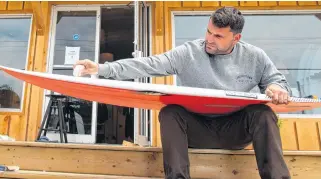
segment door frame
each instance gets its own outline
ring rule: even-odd
[[[134,57],[146,57],[152,55],[152,10],[151,5],[144,2],[135,1],[134,4],[135,11],[134,12],[134,29],[135,27],[134,34],[134,51],[133,53]],[[153,125],[155,125],[153,121],[153,110],[142,109],[134,108],[135,117],[134,118],[134,143],[143,146],[154,146],[153,137],[154,133],[153,129]],[[148,83],[152,83],[152,78],[148,77],[134,80],[137,82]],[[148,124],[149,121],[149,126]]]
[[[53,57],[54,53],[55,40],[56,28],[57,15],[58,11],[68,11],[97,10],[96,34],[95,51],[96,56],[95,57],[95,62],[98,62],[99,52],[99,41],[101,21],[100,17],[102,8],[111,7],[115,8],[120,7],[130,6],[130,4],[98,4],[90,5],[53,5],[52,8],[50,22],[50,26],[48,42],[48,50],[49,52],[46,58],[48,63],[47,62],[46,71],[48,73],[52,73],[53,65],[53,59],[50,59]],[[97,111],[98,103],[93,101],[92,116],[92,133],[87,135],[75,134],[68,134],[68,141],[76,141],[80,143],[96,143],[97,123]],[[149,46],[147,46],[148,53],[151,55],[152,53],[152,9],[150,4],[145,4],[149,9],[149,20],[148,24],[149,34],[148,33],[149,39]],[[154,133],[153,129],[153,125],[157,125],[153,121],[153,111],[149,110],[148,118],[150,119],[150,125],[145,124],[146,130],[150,132],[150,139],[148,142],[148,146],[153,145],[153,140],[152,140]],[[135,143],[139,144],[139,139],[137,142],[137,134],[139,129],[139,125],[138,121],[141,121],[138,108],[134,108],[135,112],[137,110],[134,117],[135,122],[134,123],[134,139]],[[44,102],[42,106],[42,114],[44,114],[49,101],[45,95],[48,94],[48,90],[44,90],[43,100]],[[59,138],[59,134],[55,134],[55,139]],[[51,138],[50,133],[46,134]],[[135,47],[132,52],[135,53]],[[41,120],[43,120],[43,115]]]
[[[49,36],[48,45],[48,52],[47,61],[46,72],[52,74],[54,66],[64,68],[69,65],[53,65],[54,49],[55,45],[56,29],[56,24],[58,12],[63,11],[96,11],[96,27],[95,50],[95,57],[94,62],[98,62],[99,45],[100,25],[101,21],[100,20],[101,6],[87,6],[75,5],[71,6],[59,5],[52,5],[52,12],[51,16]],[[98,103],[94,101],[92,103],[92,115],[91,134],[67,134],[68,142],[71,143],[75,142],[78,143],[96,143],[97,123],[97,107]],[[43,99],[44,103],[42,107],[42,114],[44,114],[47,106],[49,102],[49,98],[44,95],[50,94],[50,90],[44,90]],[[50,133],[50,131],[47,135],[50,139],[55,140],[59,140],[59,133]],[[91,78],[95,78],[94,74]],[[43,115],[41,120],[43,120]]]

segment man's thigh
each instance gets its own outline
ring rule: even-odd
[[[248,116],[245,110],[242,110],[237,112],[227,115],[216,117],[191,118],[188,122],[188,130],[187,130],[189,146],[193,148],[205,148],[228,149],[242,149],[247,146],[252,142],[252,136],[249,132],[249,123]]]

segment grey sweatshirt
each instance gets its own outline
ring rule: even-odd
[[[232,52],[226,55],[215,55],[211,56],[206,53],[205,48],[205,41],[201,39],[187,42],[165,53],[148,57],[124,59],[99,65],[98,75],[117,80],[135,79],[143,77],[177,75],[177,84],[182,86],[227,90],[249,92],[257,86],[263,94],[269,84],[275,84],[279,85],[285,89],[291,94],[290,88],[285,78],[276,68],[265,52],[261,49],[257,47],[241,41],[236,44]]]

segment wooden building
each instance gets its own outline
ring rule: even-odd
[[[223,6],[233,6],[239,8],[246,16],[243,39],[264,49],[278,68],[289,80],[297,96],[320,95],[321,65],[321,1],[157,1],[138,2],[122,1],[0,1],[0,65],[41,72],[71,75],[70,52],[76,49],[80,59],[88,58],[97,62],[111,61],[139,55],[145,56],[162,53],[186,41],[205,36],[206,21],[211,13],[216,9]],[[152,111],[126,108],[69,98],[74,116],[69,118],[68,131],[69,144],[35,142],[49,99],[44,95],[50,92],[33,85],[23,83],[0,72],[0,134],[9,136],[17,141],[13,142],[0,142],[0,164],[17,165],[24,171],[13,173],[0,174],[0,177],[31,178],[60,178],[65,175],[71,178],[109,178],[101,175],[119,175],[149,177],[162,177],[161,144],[158,119],[158,111]],[[303,178],[316,179],[321,177],[321,110],[314,110],[291,114],[280,114],[280,128],[285,158],[290,168],[293,178]],[[258,178],[253,150],[249,145],[246,150],[238,151],[210,150],[191,150],[191,168],[192,176],[199,178]],[[171,76],[141,80],[145,82],[176,85],[176,78]],[[122,141],[128,141],[141,146],[124,147]],[[49,133],[49,140],[59,140],[59,134]],[[47,171],[46,174],[35,171]]]

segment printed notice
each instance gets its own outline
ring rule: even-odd
[[[75,64],[75,62],[79,60],[80,48],[81,47],[67,47],[66,45],[65,54],[65,64]]]

